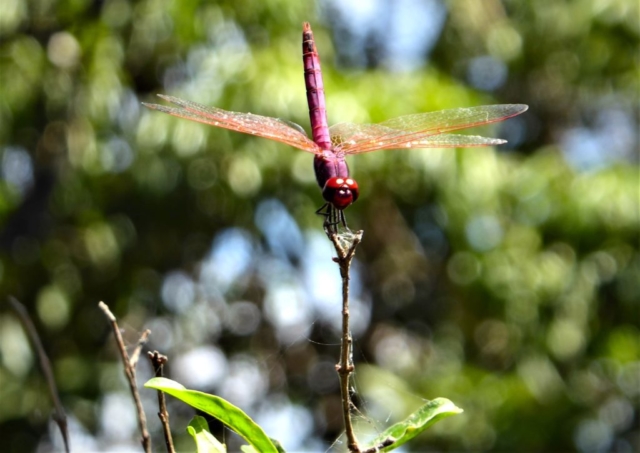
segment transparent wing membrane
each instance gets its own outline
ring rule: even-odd
[[[504,140],[446,133],[452,131],[479,126],[501,121],[517,115],[527,110],[527,106],[519,104],[505,104],[453,109],[404,116],[374,124],[364,124],[342,123],[332,126],[330,130],[332,141],[337,151],[341,151],[347,154],[357,154],[382,149],[472,146],[482,146],[502,144]]]
[[[262,137],[284,143],[305,151],[316,154],[323,152],[316,144],[305,135],[303,129],[299,126],[295,127],[279,119],[252,114],[227,111],[213,107],[209,107],[193,102],[183,100],[172,96],[157,95],[163,99],[179,106],[180,107],[172,107],[161,105],[143,103],[148,107],[175,116],[222,128],[228,129],[243,133]]]
[[[333,152],[337,154],[357,154],[383,149],[419,148],[438,147],[466,147],[496,145],[503,144],[505,140],[469,135],[447,134],[451,131],[480,126],[504,120],[519,114],[527,110],[527,106],[519,104],[504,104],[445,110],[419,114],[407,115],[375,124],[364,124],[342,123],[332,126],[330,130]],[[179,117],[230,130],[275,140],[314,154],[320,154],[324,151],[306,135],[301,127],[295,124],[274,118],[247,113],[232,112],[187,101],[172,96],[158,95],[163,99],[177,105],[173,107],[155,104],[143,104],[150,108]]]

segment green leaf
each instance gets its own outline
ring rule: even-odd
[[[260,453],[253,446],[249,445],[244,445],[240,447],[242,452],[245,453]],[[280,442],[272,438],[270,438],[271,441],[277,449],[279,453],[286,453],[286,452],[280,443]]]
[[[145,384],[145,388],[151,388],[162,391],[216,418],[237,433],[258,451],[262,453],[278,453],[278,450],[259,425],[258,425],[240,409],[220,397],[189,389],[174,381],[164,378],[152,378]]]
[[[187,428],[188,433],[193,437],[196,443],[197,453],[226,453],[226,449],[225,445],[219,442],[210,432],[205,418],[197,415],[192,419]]]
[[[389,439],[395,440],[392,444],[379,450],[385,452],[395,449],[407,442],[438,421],[449,416],[461,413],[463,410],[455,406],[450,400],[443,398],[437,398],[428,402],[404,420],[391,426],[382,433],[362,449],[366,449],[376,446]]]

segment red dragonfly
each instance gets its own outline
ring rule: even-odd
[[[336,232],[340,222],[348,230],[343,210],[356,201],[359,195],[358,183],[350,176],[345,156],[384,149],[444,147],[472,147],[504,144],[505,140],[468,135],[449,134],[449,132],[501,121],[525,112],[529,106],[521,104],[505,104],[453,109],[403,116],[375,124],[339,123],[329,128],[327,122],[325,98],[319,58],[310,25],[304,22],[302,45],[305,81],[313,139],[308,138],[301,127],[275,118],[246,113],[231,112],[166,95],[158,95],[163,99],[177,105],[177,107],[142,103],[147,107],[176,116],[218,127],[275,140],[314,154],[314,171],[326,203],[316,212],[325,216],[324,228],[329,232]]]

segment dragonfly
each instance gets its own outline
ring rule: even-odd
[[[407,115],[373,124],[339,123],[330,127],[328,125],[323,81],[319,57],[310,24],[305,22],[303,26],[302,52],[303,56],[304,74],[312,137],[308,137],[301,126],[277,118],[262,116],[250,113],[233,112],[162,94],[157,95],[175,106],[143,103],[146,107],[178,117],[210,125],[277,141],[307,152],[314,154],[313,165],[317,182],[321,190],[325,204],[315,212],[325,217],[324,227],[328,234],[337,233],[340,224],[348,231],[344,210],[359,198],[359,188],[357,183],[350,175],[345,156],[379,150],[413,148],[443,148],[488,146],[504,144],[506,140],[450,132],[502,121],[525,112],[529,106],[522,104],[502,104],[452,109]]]

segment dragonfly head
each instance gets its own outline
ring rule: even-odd
[[[359,193],[358,185],[356,181],[350,178],[332,177],[326,182],[322,191],[323,197],[326,201],[330,202],[334,207],[340,210],[343,210],[357,200]]]

